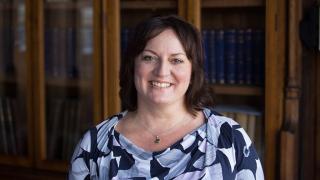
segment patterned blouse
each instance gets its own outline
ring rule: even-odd
[[[203,108],[203,112],[207,122],[197,129],[191,132],[170,147],[162,151],[156,152],[145,151],[132,143],[122,135],[114,130],[116,125],[127,112],[123,112],[110,118],[91,129],[85,134],[77,146],[73,155],[69,172],[69,180],[80,180],[84,179],[105,180],[132,179],[136,180],[151,179],[157,180],[162,179],[188,180],[192,179],[215,180],[231,180],[235,179],[240,180],[263,180],[264,176],[261,164],[258,156],[253,145],[246,132],[236,122],[229,118],[222,116],[207,108]]]

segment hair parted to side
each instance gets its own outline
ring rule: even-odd
[[[193,114],[204,107],[213,106],[213,93],[208,84],[204,76],[203,64],[204,59],[204,55],[200,33],[194,26],[174,15],[165,16],[153,17],[144,21],[137,25],[129,42],[127,52],[125,56],[121,61],[120,74],[120,96],[123,108],[129,111],[135,111],[137,108],[137,93],[134,81],[134,69],[135,59],[144,49],[148,41],[158,35],[166,29],[170,29],[174,30],[184,49],[188,58],[191,62],[192,66],[192,73],[189,87],[185,95],[186,99],[186,106],[189,112]]]

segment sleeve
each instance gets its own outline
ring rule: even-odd
[[[238,125],[233,125],[233,135],[236,154],[236,180],[264,180],[264,175],[261,163],[255,148],[252,142],[246,132]]]
[[[80,140],[75,149],[73,155],[71,159],[68,175],[68,179],[71,180],[79,180],[90,179],[90,160],[88,159],[90,150],[90,145],[91,143],[90,138],[90,134],[88,133],[87,132],[81,140]]]

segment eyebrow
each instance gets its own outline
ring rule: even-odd
[[[170,54],[170,56],[173,56],[182,55],[186,56],[186,54],[184,53],[179,52],[179,53]],[[154,51],[149,49],[145,49],[142,51],[148,51],[158,56],[158,54]]]

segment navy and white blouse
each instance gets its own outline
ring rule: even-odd
[[[192,179],[215,180],[231,180],[235,179],[240,180],[263,180],[264,178],[262,167],[259,158],[251,141],[246,132],[236,122],[229,118],[220,115],[209,109],[205,108],[203,110],[207,122],[202,126],[186,135],[180,140],[168,148],[159,152],[148,152],[137,146],[113,129],[116,125],[127,112],[123,112],[110,118],[91,129],[85,134],[77,146],[73,155],[69,172],[69,180],[75,180],[85,179],[104,180],[132,179],[136,180],[151,179],[157,180],[162,179],[189,180]]]

